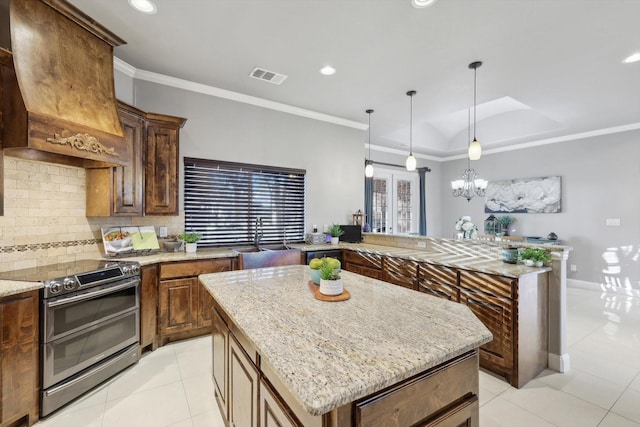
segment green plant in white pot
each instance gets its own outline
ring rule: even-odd
[[[197,242],[202,239],[202,234],[195,232],[184,232],[178,237],[185,242],[185,251],[188,253],[195,253],[197,250]]]
[[[344,233],[344,229],[343,231],[339,224],[333,224],[329,227],[328,231],[331,237],[331,244],[336,246],[339,242],[339,237],[343,235]]]
[[[319,269],[320,273],[320,285],[319,292],[324,295],[334,296],[342,294],[343,290],[343,283],[340,274],[340,269],[336,267],[335,263],[331,262],[329,258],[324,258]]]
[[[520,252],[520,258],[527,266],[531,266],[542,267],[546,263],[551,262],[551,258],[550,253],[545,249],[528,247],[530,248],[526,248]]]

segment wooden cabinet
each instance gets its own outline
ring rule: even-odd
[[[251,346],[250,341],[231,321],[214,299],[212,335],[213,378],[216,399],[226,426],[267,427],[319,427],[324,426],[379,427],[396,426],[479,427],[478,391],[479,387],[478,362],[478,352],[473,350],[384,389],[334,409],[323,415],[314,416],[305,411],[272,368]]]
[[[212,375],[214,386],[214,393],[222,416],[224,420],[228,420],[228,368],[229,364],[228,360],[229,348],[229,330],[214,308],[211,308],[212,318]]]
[[[383,265],[382,280],[414,290],[418,290],[417,276],[418,278],[418,263],[414,261],[401,259],[402,258],[384,257]]]
[[[458,277],[458,271],[452,268],[430,263],[420,263],[418,277],[418,290],[422,292],[426,293],[456,302],[459,302]]]
[[[259,378],[258,371],[235,338],[230,334],[229,345],[229,406],[228,419],[232,426],[258,427],[258,406]]]
[[[156,114],[147,114],[146,156],[145,163],[145,215],[178,215],[178,202],[179,198],[178,189],[179,163],[179,129],[185,124],[185,119]]]
[[[213,259],[167,263],[160,264],[159,270],[159,316],[158,321],[159,339],[161,345],[173,340],[186,338],[205,334],[210,332],[212,299],[208,292],[201,285],[197,277],[201,274],[228,271],[234,268],[235,258],[219,258]]]
[[[0,298],[0,383],[1,389],[0,426],[31,425],[37,421],[38,417],[39,392],[38,387],[38,353],[39,307],[38,290]]]
[[[143,350],[150,346],[149,350],[155,350],[157,346],[157,332],[158,324],[157,320],[158,304],[158,264],[141,266],[140,303],[140,345]]]
[[[178,215],[178,156],[179,130],[185,123],[185,119],[145,112],[119,101],[118,109],[121,122],[131,157],[128,165],[111,168],[87,169],[86,173],[87,187],[86,216],[132,216],[155,215]]]
[[[383,256],[367,252],[345,250],[343,256],[342,269],[376,279],[382,279],[382,257]]]
[[[293,421],[287,412],[286,406],[280,401],[264,379],[261,379],[260,384],[260,397],[259,412],[260,416],[259,423],[259,427],[296,427],[297,425],[295,421]]]
[[[546,274],[531,274],[515,278],[450,267],[430,262],[420,262],[389,256],[383,256],[362,251],[344,250],[343,268],[348,271],[383,280],[387,282],[467,305],[478,318],[493,333],[493,340],[481,346],[479,352],[480,366],[507,379],[515,387],[521,387],[545,369],[548,362],[548,278]]]

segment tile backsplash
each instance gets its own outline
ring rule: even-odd
[[[4,156],[4,216],[0,216],[0,271],[5,271],[103,256],[100,227],[116,225],[154,225],[157,231],[159,226],[167,226],[170,235],[180,234],[184,226],[184,213],[178,216],[148,217],[112,217],[90,218],[85,217],[86,191],[86,180],[85,169],[81,168],[26,160]]]

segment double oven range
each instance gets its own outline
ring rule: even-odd
[[[139,360],[140,355],[139,336],[139,300],[140,268],[137,262],[102,260],[84,260],[74,262],[11,272],[11,280],[44,281],[44,287],[41,292],[40,321],[40,338],[41,386],[40,416],[44,417]]]

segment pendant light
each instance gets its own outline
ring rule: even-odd
[[[413,96],[417,93],[414,89],[405,94],[410,97],[410,151],[409,155],[406,160],[406,169],[409,171],[415,171],[417,162],[415,158],[412,153],[412,123],[413,113],[412,109],[413,101]]]
[[[474,69],[474,121],[474,135],[473,140],[470,144],[468,150],[468,155],[470,160],[479,160],[482,153],[481,144],[477,141],[476,136],[476,86],[477,88],[476,80],[477,68],[483,65],[481,61],[475,61],[468,65],[469,69]]]
[[[366,112],[369,116],[368,145],[368,151],[369,149],[368,157],[365,161],[365,177],[369,178],[373,177],[374,172],[373,163],[371,159],[371,114],[375,111],[372,109],[367,109]]]
[[[483,197],[486,195],[486,190],[488,185],[488,181],[477,177],[477,173],[470,167],[470,157],[468,157],[467,166],[462,175],[462,179],[451,181],[452,193],[454,197],[464,197],[469,202],[474,196]],[[470,138],[470,110],[468,116],[468,141]]]

